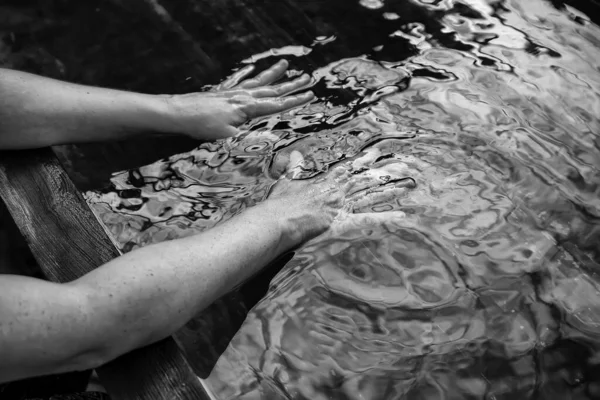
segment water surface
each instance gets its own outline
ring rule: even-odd
[[[273,280],[267,295],[255,306],[206,382],[220,399],[600,399],[600,195],[600,27],[571,6],[543,1],[408,1],[360,0],[366,26],[379,29],[319,37],[309,46],[291,45],[257,55],[248,61],[274,61],[283,56],[294,60],[329,51],[362,35],[360,43],[372,46],[364,55],[348,57],[312,71],[318,100],[303,108],[250,122],[241,137],[224,143],[212,143],[135,170],[115,174],[110,189],[87,193],[87,199],[123,250],[201,232],[264,199],[292,149],[306,156],[304,179],[326,173],[332,167],[349,161],[356,168],[385,168],[402,178],[414,180],[399,198],[357,211],[404,211],[405,219],[375,226],[369,223],[326,234],[301,248]]]

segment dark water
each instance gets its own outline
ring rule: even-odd
[[[414,180],[402,196],[387,204],[371,204],[362,211],[401,210],[406,219],[381,225],[355,226],[329,233],[302,247],[272,282],[268,294],[253,310],[206,382],[220,399],[600,399],[600,173],[600,28],[571,6],[543,1],[361,0],[366,29],[317,38],[311,47],[293,46],[258,56],[273,61],[285,54],[294,61],[318,52],[332,52],[362,35],[360,43],[373,45],[363,56],[347,58],[311,72],[319,99],[303,109],[250,122],[240,139],[207,145],[136,170],[115,174],[111,190],[87,193],[87,199],[124,251],[205,230],[263,199],[290,151],[299,150],[307,159],[307,177],[325,173],[336,163],[351,161],[356,169],[384,167],[392,174]]]

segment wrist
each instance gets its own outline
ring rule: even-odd
[[[121,132],[128,134],[151,133],[166,133],[165,129],[168,125],[167,118],[168,120],[169,111],[165,101],[158,96],[132,92],[118,91],[108,91],[106,92],[99,92],[95,104],[103,105],[106,110],[105,114],[110,116],[109,121],[114,125],[119,127]],[[94,104],[87,107],[91,108]]]
[[[143,95],[144,113],[143,113],[145,120],[143,121],[146,127],[146,130],[158,134],[167,134],[176,133],[177,131],[176,125],[177,117],[171,104],[170,95]]]
[[[263,220],[271,220],[277,227],[281,239],[280,244],[282,251],[287,251],[298,246],[319,235],[327,229],[328,224],[312,210],[308,210],[292,209],[287,202],[277,199],[268,199],[253,208],[264,215]]]

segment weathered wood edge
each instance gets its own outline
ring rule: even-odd
[[[118,256],[119,252],[113,244],[83,198],[65,172],[50,148],[16,152],[0,152],[0,195],[25,238],[40,266],[49,280],[57,282],[69,282]],[[161,342],[126,355],[98,369],[98,375],[112,397],[116,399],[183,399],[211,399],[171,337]]]

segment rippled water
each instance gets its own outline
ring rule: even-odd
[[[292,149],[305,155],[309,177],[322,173],[343,159],[367,168],[384,166],[415,183],[391,203],[370,205],[373,211],[403,210],[406,220],[378,226],[359,226],[327,234],[303,247],[273,280],[267,296],[249,313],[246,321],[206,382],[220,399],[600,399],[600,239],[600,28],[574,8],[544,1],[436,0],[409,3],[427,15],[427,23],[408,20],[402,13],[409,1],[360,0],[360,4],[387,25],[396,23],[397,29],[369,55],[341,60],[312,72],[319,101],[284,115],[254,120],[240,138],[224,143],[210,144],[133,171],[115,174],[111,189],[86,194],[89,202],[124,250],[202,231],[263,199]],[[305,57],[317,48],[334,50],[338,37],[316,38],[312,48],[293,46],[261,54],[256,58]],[[411,50],[394,60],[398,41]]]

